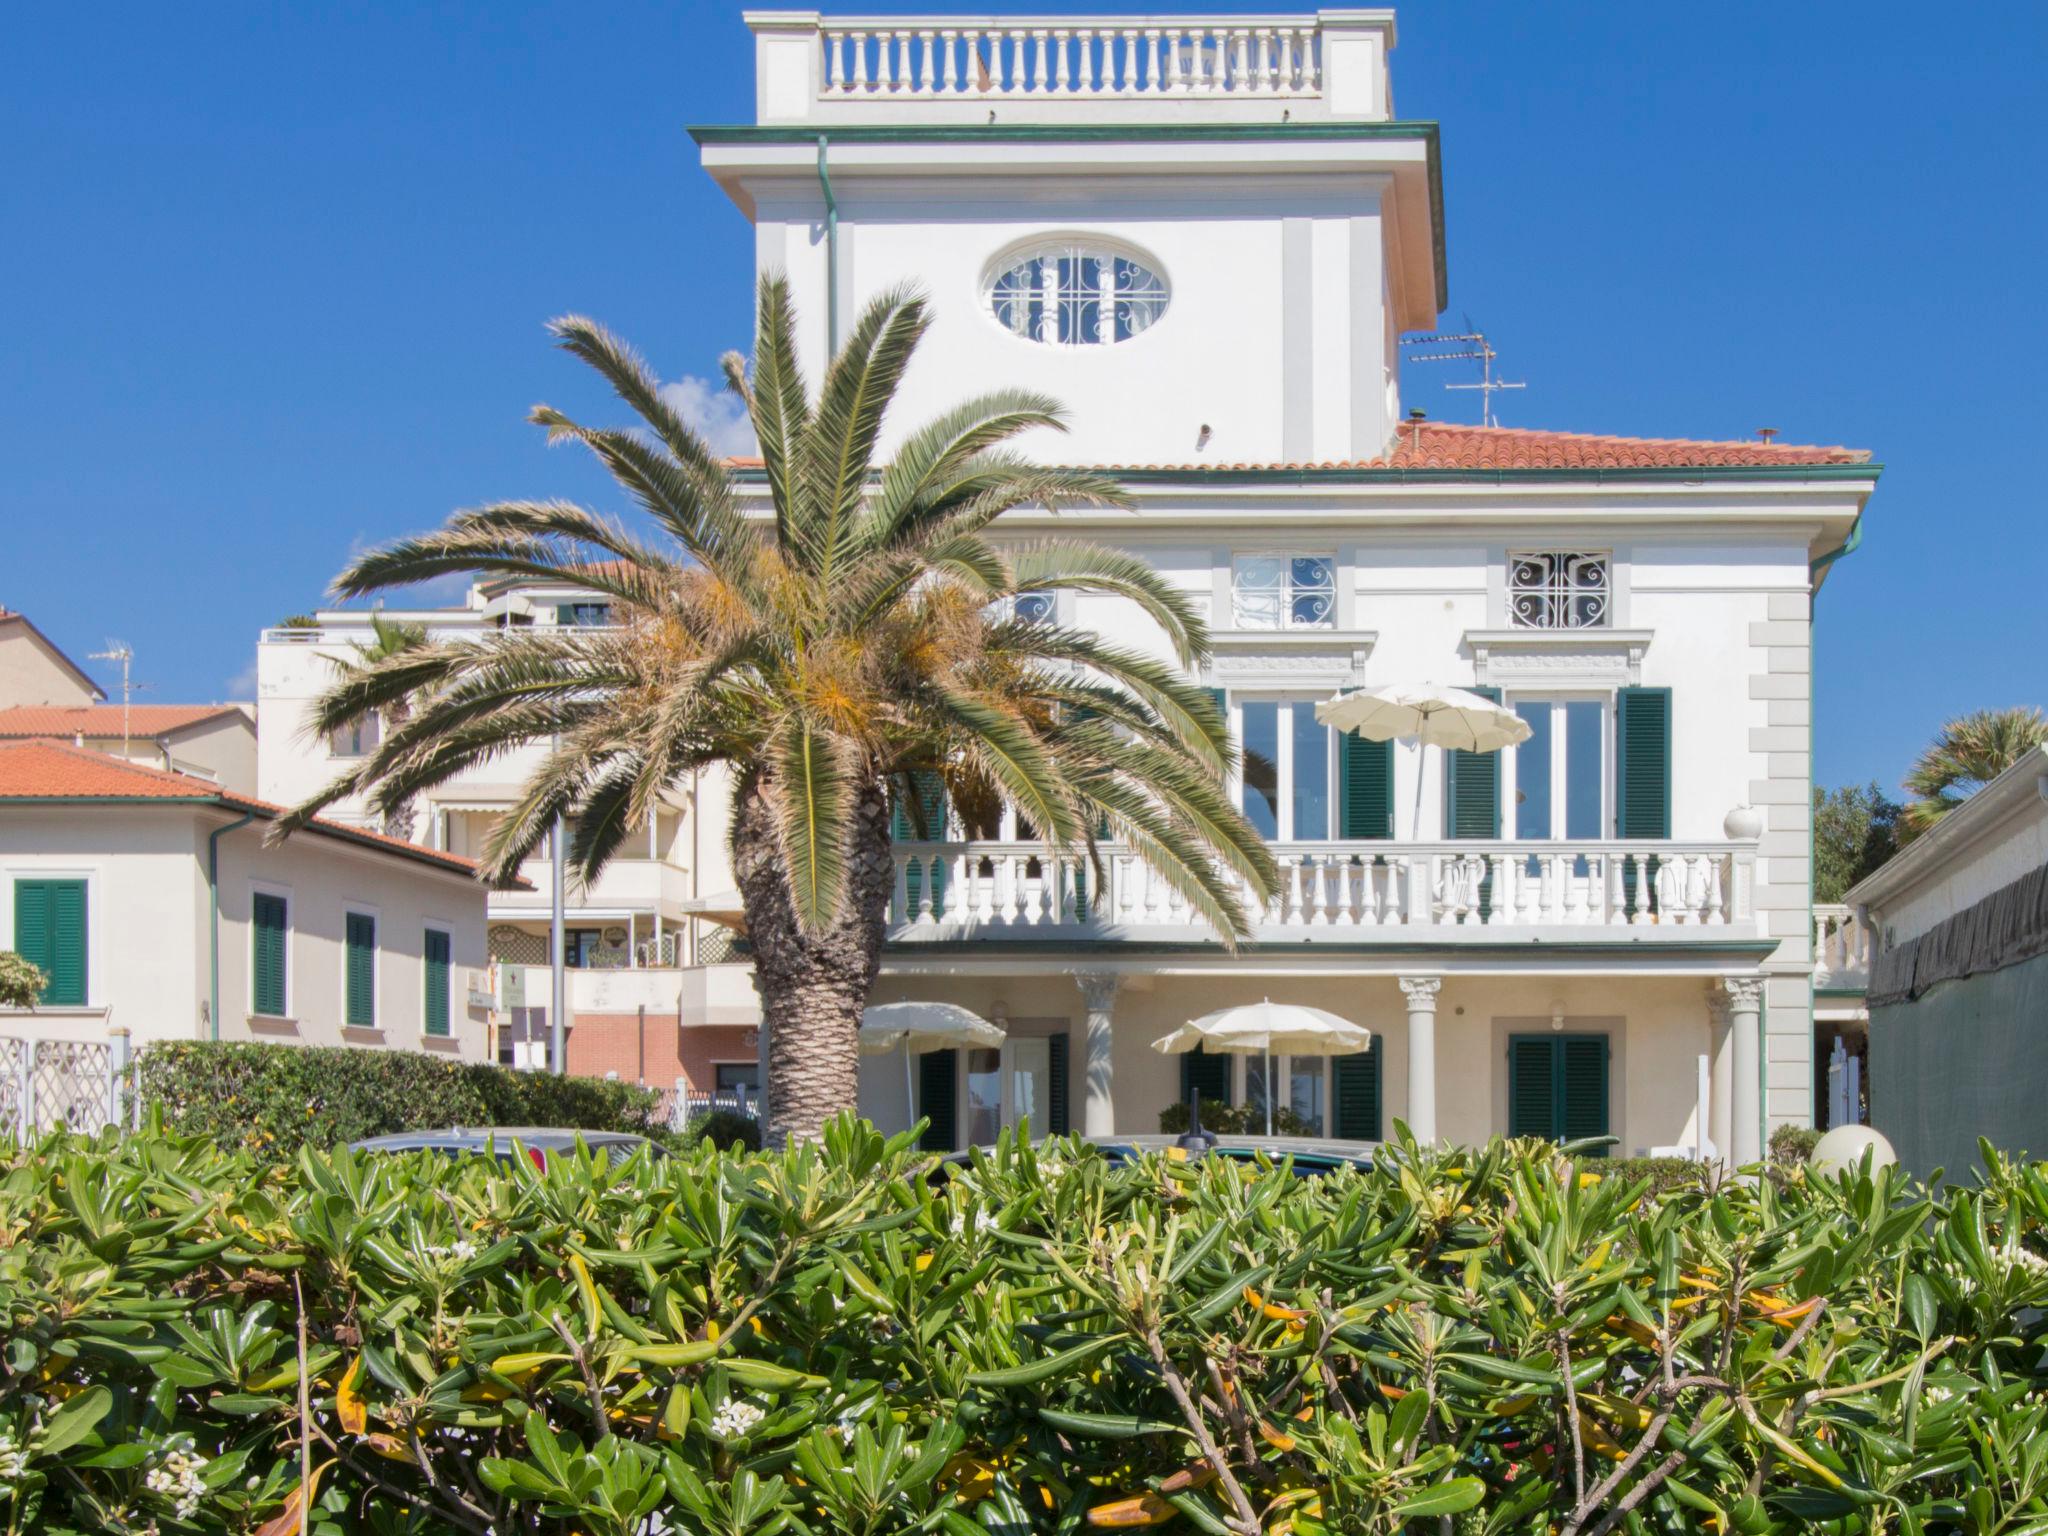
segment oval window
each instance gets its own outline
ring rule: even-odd
[[[985,297],[990,314],[1001,327],[1024,339],[1055,345],[1106,345],[1128,340],[1149,328],[1165,310],[1168,296],[1164,279],[1142,261],[1118,251],[1076,243],[1045,245],[1007,258],[987,284]]]

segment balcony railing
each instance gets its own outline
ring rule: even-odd
[[[1273,899],[1252,906],[1260,931],[1299,938],[1348,937],[1379,929],[1681,928],[1752,931],[1753,843],[1620,842],[1283,843],[1271,846],[1281,877]],[[1054,860],[1040,844],[1013,842],[936,842],[898,845],[888,936],[897,943],[995,933],[1007,937],[1068,936],[1088,930],[1125,936],[1205,927],[1197,910],[1132,851],[1112,844],[1101,850],[1101,874],[1085,859]]]
[[[1390,115],[1385,60],[1393,39],[1390,10],[1339,10],[1295,15],[819,16],[808,12],[750,12],[746,18],[757,35],[760,120],[882,121],[879,112],[912,106],[922,118],[978,122],[998,108],[1003,122],[1164,117],[1269,120],[1285,111],[1297,118],[1382,119]]]
[[[1316,18],[1019,17],[1015,18],[826,18],[820,29],[823,98],[963,96],[978,100],[1025,97],[1097,100],[1121,97],[1250,94],[1278,97],[1314,97],[1321,92],[1320,30]]]
[[[1872,955],[1871,932],[1863,923],[1855,909],[1843,904],[1817,903],[1813,906],[1815,987],[1837,990],[1855,990],[1867,987]]]

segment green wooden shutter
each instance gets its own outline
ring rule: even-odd
[[[1069,1035],[1064,1032],[1049,1037],[1047,1111],[1047,1132],[1052,1135],[1066,1135],[1070,1129],[1069,1092]]]
[[[1672,691],[1666,687],[1628,687],[1617,690],[1616,745],[1616,801],[1617,835],[1624,838],[1663,839],[1671,837],[1672,740]]]
[[[1382,1136],[1381,1038],[1376,1035],[1367,1051],[1339,1056],[1332,1060],[1333,1134],[1340,1138],[1378,1141]]]
[[[1457,839],[1497,839],[1500,835],[1501,819],[1500,754],[1449,750],[1445,752],[1445,837]],[[1498,703],[1502,694],[1497,687],[1477,686],[1467,690]]]
[[[450,1033],[450,938],[446,932],[435,929],[426,929],[423,948],[425,983],[424,1033],[430,1036],[447,1037]]]
[[[1518,1036],[1509,1041],[1509,1136],[1557,1139],[1555,1093],[1557,1045],[1556,1037]]]
[[[252,1013],[281,1018],[286,1014],[287,986],[286,982],[288,911],[285,897],[259,892],[252,897],[251,941],[252,945]]]
[[[1664,839],[1671,836],[1671,689],[1627,686],[1616,691],[1616,834],[1624,838]],[[1633,859],[1624,865],[1624,910],[1631,918],[1636,914],[1638,865]],[[1655,875],[1659,860],[1648,860],[1646,888],[1641,901],[1655,911]]]
[[[84,880],[24,880],[15,884],[15,952],[40,967],[47,980],[39,1001],[40,1005],[81,1007],[87,1005],[87,888]]]
[[[1200,1047],[1181,1056],[1181,1100],[1183,1104],[1190,1102],[1195,1091],[1199,1089],[1204,1103],[1229,1105],[1233,1102],[1232,1087],[1232,1063],[1229,1054],[1209,1053]]]
[[[1393,742],[1368,740],[1353,733],[1345,733],[1339,747],[1339,774],[1340,836],[1347,839],[1390,839],[1394,836]]]
[[[345,917],[345,1025],[366,1028],[375,1026],[375,972],[376,920],[370,915],[350,912]]]
[[[955,1150],[957,1142],[956,1090],[958,1052],[952,1048],[924,1053],[919,1058],[919,1096],[918,1113],[929,1122],[920,1143],[922,1149],[945,1152]]]
[[[1609,1134],[1609,1041],[1604,1035],[1562,1036],[1559,1068],[1560,1122],[1558,1139],[1572,1140]],[[1605,1148],[1593,1155],[1605,1156]]]

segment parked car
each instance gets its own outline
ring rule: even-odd
[[[660,1145],[636,1134],[547,1127],[454,1127],[443,1129],[393,1133],[350,1142],[350,1150],[387,1153],[430,1151],[451,1155],[489,1155],[509,1163],[521,1149],[536,1166],[544,1168],[549,1157],[574,1152],[579,1142],[589,1150],[606,1152],[614,1162],[622,1162],[644,1147],[658,1158],[669,1155]]]
[[[1320,1176],[1344,1166],[1367,1172],[1373,1165],[1371,1151],[1358,1142],[1328,1141],[1298,1137],[1237,1135],[1222,1136],[1204,1132],[1197,1135],[1147,1134],[1124,1136],[1092,1144],[1103,1157],[1114,1164],[1127,1163],[1147,1154],[1163,1152],[1179,1160],[1193,1161],[1211,1157],[1247,1163],[1264,1158],[1277,1166],[1291,1158],[1292,1171],[1297,1177]],[[951,1165],[963,1165],[973,1154],[963,1151],[949,1154],[944,1162]]]

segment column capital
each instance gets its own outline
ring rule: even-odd
[[[1704,988],[1710,1021],[1719,1028],[1728,1025],[1731,1013],[1731,1000],[1722,978],[1714,978],[1707,981]]]
[[[1722,977],[1722,985],[1725,990],[1731,1012],[1744,1013],[1756,1013],[1760,1009],[1763,997],[1764,977],[1759,976]]]
[[[1102,971],[1076,973],[1073,978],[1081,993],[1086,1010],[1091,1013],[1109,1013],[1113,1008],[1115,998],[1123,979],[1121,972]]]
[[[1435,1012],[1443,977],[1433,976],[1405,976],[1398,978],[1399,985],[1406,997],[1409,1012]]]

